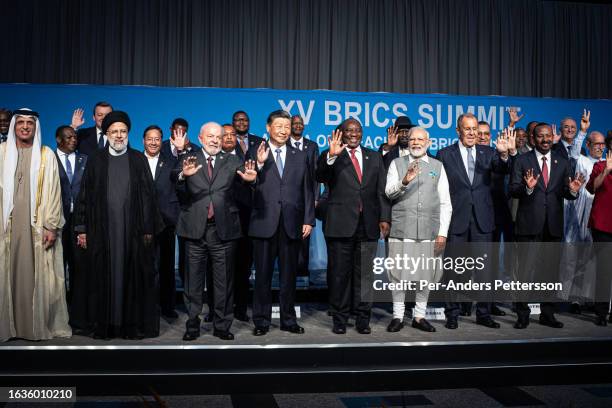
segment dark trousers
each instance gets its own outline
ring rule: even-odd
[[[536,268],[543,270],[550,271],[559,269],[559,262],[558,258],[554,258],[548,257],[544,254],[540,254],[535,256],[529,256],[519,268],[523,270],[536,270]],[[533,235],[515,235],[515,241],[519,243],[540,242],[561,242],[562,238],[551,235],[548,228],[547,222],[545,222],[543,231],[539,234]],[[541,318],[552,319],[557,308],[557,304],[553,302],[540,302],[540,313]],[[524,321],[529,321],[530,309],[527,302],[514,302],[514,307],[516,311],[518,319]],[[522,255],[520,258],[524,258]]]
[[[253,248],[253,256],[256,269],[253,303],[253,321],[256,327],[269,327],[271,323],[272,305],[272,292],[271,287],[274,270],[274,262],[278,257],[280,292],[279,291],[280,320],[281,326],[290,326],[296,324],[295,303],[295,295],[297,260],[301,240],[290,239],[285,230],[281,216],[277,230],[273,236],[267,239],[253,238],[252,242]]]
[[[243,237],[237,241],[236,264],[234,284],[234,298],[235,306],[234,310],[236,315],[241,314],[246,314],[247,310],[249,295],[249,280],[251,273],[251,269],[253,262],[253,248],[251,239],[247,237]]]
[[[163,314],[174,310],[176,301],[175,264],[175,226],[167,226],[158,236],[158,266],[160,282],[160,305]]]
[[[70,303],[74,285],[72,284],[75,268],[75,254],[77,250],[76,240],[76,235],[72,223],[72,216],[69,216],[62,231],[62,237],[63,257],[66,288],[67,298],[67,302]]]
[[[478,250],[477,252],[481,252],[481,249],[487,253],[491,251],[486,251],[485,246],[490,244],[493,238],[493,232],[483,232],[478,225],[474,214],[474,210],[472,209],[469,226],[467,230],[460,234],[455,234],[449,233],[448,241],[450,248],[448,256],[455,256],[455,252],[452,245],[473,242],[483,243],[476,246]],[[448,320],[456,320],[462,310],[471,312],[472,306],[472,302],[458,302],[458,293],[454,291],[448,291],[447,296],[447,301],[445,307],[445,314]],[[481,301],[476,303],[476,315],[478,319],[483,319],[490,318],[491,308],[493,302],[483,302]],[[461,245],[462,253],[468,246]],[[470,254],[458,254],[457,252],[456,256],[465,256]],[[492,265],[488,264],[486,268],[490,269]],[[482,254],[473,254],[476,256],[482,256]],[[482,281],[487,281],[490,279],[486,278]],[[449,271],[452,277],[453,271]],[[488,272],[487,276],[491,275]],[[490,271],[489,269],[485,273]]]
[[[612,242],[612,233],[591,229],[591,231],[595,247],[597,264],[597,269],[595,303],[595,312],[599,317],[604,317],[608,314],[609,308],[609,301],[601,301],[604,299],[610,299],[610,287],[611,283],[609,270],[610,266],[610,262],[607,262],[610,256],[610,249],[612,249],[612,245],[608,244]]]
[[[365,283],[371,281],[371,270],[377,247],[377,240],[369,240],[366,236],[362,219],[360,219],[357,230],[354,236],[350,238],[327,238],[328,268],[327,267],[330,310],[335,326],[345,326],[349,318],[351,311],[356,315],[356,326],[361,328],[369,325],[372,304],[370,295],[372,288],[371,284]],[[370,268],[362,270],[362,266],[367,266]],[[363,288],[365,296],[361,296]]]
[[[310,236],[305,239],[301,240],[301,243],[298,256],[297,271],[297,276],[304,276],[309,277],[309,256],[310,240]]]
[[[212,274],[214,290],[214,314],[213,325],[216,330],[226,331],[230,329],[233,319],[233,284],[235,245],[235,241],[221,241],[217,233],[217,229],[215,223],[208,223],[204,236],[200,239],[185,239],[185,286],[184,299],[190,321],[196,319],[202,311],[202,298],[204,279],[207,274]]]

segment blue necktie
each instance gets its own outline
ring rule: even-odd
[[[281,155],[281,150],[282,149],[278,148],[276,150],[275,148],[276,156],[276,163],[279,173],[282,179],[283,173],[283,168],[284,168]]]
[[[474,156],[473,158],[472,151],[473,147],[468,147],[467,149],[468,157],[467,155],[468,171],[468,175],[470,183],[474,183],[473,182],[475,167]]]
[[[302,142],[295,142],[295,145],[298,150],[300,150],[300,143]]]
[[[68,155],[65,155],[66,173],[70,183],[72,183],[73,177],[73,171],[71,163]]]
[[[99,149],[103,149],[105,147],[104,138],[102,133],[100,133],[99,136],[98,143],[98,147]]]

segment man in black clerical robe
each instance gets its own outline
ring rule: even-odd
[[[84,249],[86,260],[83,265],[89,276],[88,295],[78,297],[87,300],[81,305],[74,305],[73,313],[81,314],[72,322],[80,322],[81,327],[75,327],[77,334],[92,334],[96,338],[124,337],[134,339],[157,336],[159,332],[159,287],[158,276],[154,267],[154,237],[160,226],[160,220],[152,177],[146,159],[143,154],[128,147],[129,117],[124,112],[115,111],[108,114],[103,122],[103,131],[109,139],[108,149],[95,155],[89,161],[82,183],[76,211],[75,227],[79,247]]]

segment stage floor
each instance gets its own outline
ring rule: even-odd
[[[125,346],[148,347],[163,346],[171,348],[218,346],[233,347],[256,346],[281,347],[310,346],[319,345],[324,347],[348,345],[421,345],[428,343],[491,343],[588,340],[599,340],[612,339],[612,325],[605,327],[594,326],[594,314],[587,313],[579,315],[564,313],[556,315],[564,324],[565,328],[555,329],[540,325],[537,316],[532,316],[531,323],[526,330],[518,330],[513,328],[516,317],[509,309],[503,308],[508,315],[494,318],[501,324],[501,329],[491,329],[475,324],[475,315],[460,318],[458,330],[451,330],[444,328],[444,321],[430,321],[438,331],[431,333],[426,333],[410,327],[410,323],[398,333],[387,333],[386,328],[392,317],[390,313],[382,307],[374,307],[371,321],[372,335],[362,335],[357,333],[351,319],[345,335],[337,335],[331,332],[332,320],[327,314],[327,305],[320,303],[301,304],[301,317],[297,320],[305,329],[305,334],[297,335],[280,331],[278,319],[274,319],[269,333],[264,336],[256,337],[252,335],[253,323],[235,321],[231,329],[235,336],[235,341],[224,341],[212,336],[212,323],[202,323],[201,337],[195,341],[189,342],[182,341],[187,316],[179,311],[179,318],[173,321],[161,320],[160,336],[152,339],[134,340],[115,339],[106,341],[80,336],[74,336],[68,339],[57,339],[36,342],[21,340],[13,340],[0,344],[0,348],[32,348],[88,346],[112,346],[121,348]]]

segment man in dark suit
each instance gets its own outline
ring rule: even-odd
[[[73,294],[75,286],[75,280],[79,281],[75,270],[75,266],[77,257],[76,234],[74,231],[72,220],[73,209],[80,190],[80,185],[87,161],[87,156],[80,153],[76,152],[77,140],[77,135],[73,128],[69,126],[59,126],[56,131],[55,136],[57,144],[56,156],[59,164],[58,166],[61,186],[63,214],[66,221],[62,234],[62,240],[64,260],[64,269],[69,278],[65,281],[71,285],[68,289],[68,301]]]
[[[317,143],[303,136],[304,128],[304,121],[302,117],[298,115],[294,115],[291,119],[291,135],[290,142],[291,146],[304,152],[308,158],[308,164],[310,172],[314,199],[315,203],[315,208],[319,199],[320,191],[319,184],[316,180],[315,170],[319,155],[319,148]],[[309,277],[309,259],[310,237],[303,239],[298,258],[297,276]]]
[[[176,134],[180,134],[184,135],[186,139],[186,143],[184,149],[188,153],[195,149],[201,148],[197,144],[190,141],[188,134],[188,123],[185,119],[181,118],[175,118],[172,123],[170,129],[170,135],[169,139],[162,142],[161,153],[167,157],[171,156],[176,158],[178,156],[176,148],[173,143],[174,138]]]
[[[563,235],[564,218],[563,199],[573,200],[577,198],[579,189],[584,182],[584,176],[573,177],[570,163],[560,153],[552,151],[553,139],[552,127],[546,123],[538,123],[534,129],[535,149],[516,158],[513,166],[509,189],[511,195],[519,200],[515,229],[515,238],[518,243],[547,242],[561,242]],[[521,266],[517,269],[518,273],[528,273],[532,270],[549,271],[558,271],[558,258],[545,257],[539,251],[531,256],[521,257]],[[541,305],[540,324],[560,329],[564,325],[554,317],[554,303],[544,301]],[[526,302],[516,302],[515,307],[518,319],[514,327],[522,330],[528,326],[530,310]]]
[[[188,154],[183,154],[185,136],[176,136],[174,141],[179,155],[179,163],[172,173],[172,177],[177,187],[184,195],[186,202],[182,205],[177,224],[177,234],[185,240],[186,265],[184,298],[189,317],[183,339],[187,341],[195,340],[200,334],[200,322],[199,315],[202,311],[202,292],[205,273],[212,273],[214,289],[214,335],[224,340],[233,340],[234,336],[230,331],[233,318],[233,284],[235,247],[236,241],[241,235],[240,220],[233,193],[234,184],[241,179],[247,182],[254,182],[257,175],[252,161],[244,164],[235,156],[221,152],[221,142],[222,128],[218,123],[210,122],[201,127],[199,138],[203,148]]]
[[[491,189],[493,172],[507,174],[510,170],[509,148],[515,150],[514,145],[509,146],[508,140],[503,137],[498,138],[496,150],[488,146],[477,145],[478,119],[471,113],[466,113],[459,116],[457,123],[458,142],[439,151],[437,157],[444,165],[448,177],[453,211],[448,235],[449,249],[452,253],[465,252],[460,249],[467,247],[461,244],[477,242],[476,251],[487,251],[492,240],[492,235],[495,228],[494,210]],[[445,312],[447,320],[446,327],[450,329],[457,329],[460,307],[456,292],[449,291],[449,300],[446,305]],[[477,310],[477,323],[490,328],[500,328],[499,324],[491,318],[491,302],[478,302],[476,306]],[[453,276],[454,271],[447,271],[447,277]],[[472,302],[467,302],[470,308]]]
[[[307,154],[287,144],[291,131],[291,117],[287,112],[280,110],[269,113],[266,126],[270,139],[269,144],[263,143],[259,146],[257,153],[257,165],[258,171],[253,198],[253,207],[248,234],[253,240],[254,257],[256,273],[253,306],[254,335],[258,336],[267,334],[271,323],[272,303],[271,285],[275,261],[278,257],[280,288],[280,330],[298,334],[304,333],[304,329],[297,324],[295,309],[295,293],[297,260],[302,240],[309,236],[315,223],[313,189]]]
[[[80,129],[77,129],[84,124],[83,113],[83,109],[76,109],[73,113],[71,127],[77,131],[77,150],[81,153],[91,157],[94,154],[100,149],[106,149],[108,146],[108,141],[106,136],[102,131],[102,123],[107,114],[113,111],[113,107],[107,102],[101,101],[96,103],[93,110],[93,117],[95,124],[94,126]]]
[[[387,170],[390,166],[392,161],[397,158],[405,156],[409,154],[409,138],[408,134],[410,129],[415,126],[412,123],[409,117],[405,116],[399,116],[395,121],[394,126],[387,128],[387,142],[380,146],[379,151],[383,156],[383,161]]]
[[[166,156],[160,152],[162,143],[162,129],[155,124],[147,127],[143,133],[144,154],[147,159],[154,183],[157,202],[164,224],[164,229],[158,234],[157,239],[158,248],[156,252],[156,265],[159,271],[160,283],[160,303],[162,316],[173,320],[178,317],[175,308],[176,289],[175,284],[175,229],[179,211],[179,204],[174,183],[170,179],[171,171],[175,168],[177,159],[172,156]]]
[[[564,159],[569,161],[573,169],[575,169],[577,160],[579,158],[582,146],[586,138],[588,129],[590,125],[590,112],[585,109],[581,119],[580,131],[577,135],[577,128],[576,121],[572,118],[568,117],[563,119],[560,124],[560,139],[558,142],[554,141],[551,150],[560,154]]]
[[[372,333],[369,324],[371,313],[371,285],[365,285],[362,289],[362,278],[367,282],[370,278],[371,269],[362,271],[362,265],[372,267],[378,240],[381,236],[388,236],[391,216],[390,204],[385,194],[386,180],[386,171],[381,155],[377,152],[359,146],[362,139],[362,126],[356,119],[348,119],[343,122],[341,129],[333,132],[329,150],[322,153],[319,159],[316,172],[318,182],[326,183],[329,189],[329,193],[324,230],[327,243],[328,257],[328,273],[330,308],[333,319],[333,333],[344,334],[351,309],[351,293],[353,293],[353,310],[356,314],[356,329],[361,334]]]

